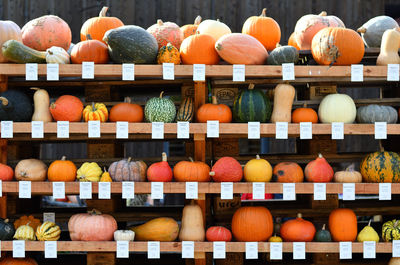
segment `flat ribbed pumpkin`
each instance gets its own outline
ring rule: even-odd
[[[382,182],[395,183],[400,182],[400,158],[399,154],[392,152],[381,151],[379,152],[375,152],[368,155],[364,158],[360,165],[360,171],[362,175],[364,182]]]

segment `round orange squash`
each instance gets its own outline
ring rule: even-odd
[[[196,33],[198,26],[201,22],[202,18],[201,16],[197,16],[195,19],[193,24],[188,24],[181,27],[181,30],[183,34],[183,37],[184,39],[192,35],[196,34]]]
[[[125,101],[126,102],[120,103],[119,103],[113,106],[110,111],[109,120],[112,122],[122,121],[133,122],[142,122],[143,120],[144,114],[143,109],[140,105],[132,103],[130,98],[126,96]]]
[[[240,164],[235,158],[231,157],[223,157],[219,159],[216,162],[213,166],[211,170],[210,174],[215,182],[238,182],[242,180],[243,176],[243,172],[242,168]]]
[[[311,242],[313,239],[315,235],[316,231],[315,226],[309,221],[303,219],[301,213],[298,213],[296,219],[289,220],[282,224],[281,228],[280,229],[280,234],[284,241],[289,242]]]
[[[331,182],[333,178],[334,174],[334,172],[332,168],[326,160],[322,155],[323,154],[319,154],[317,158],[314,160],[309,162],[306,166],[304,171],[305,177],[308,182]]]
[[[295,33],[293,32],[290,36],[288,40],[288,45],[291,46],[295,47],[298,50],[300,50],[299,46],[298,46],[296,41],[295,38]]]
[[[81,121],[83,108],[83,105],[80,99],[74,96],[70,95],[64,95],[60,97],[55,101],[55,102],[50,105],[50,111],[52,116],[55,121],[64,121],[77,122]]]
[[[109,60],[109,54],[107,45],[102,42],[98,40],[93,40],[89,34],[87,40],[77,43],[73,48],[71,52],[71,62],[75,64],[82,64],[82,62],[93,62],[96,64],[106,64]]]
[[[5,164],[0,163],[0,180],[4,181],[8,181],[12,180],[14,176],[14,172],[13,169],[9,166]]]
[[[184,39],[181,45],[180,50],[181,59],[183,64],[202,64],[211,65],[218,64],[219,60],[219,56],[214,47],[216,40],[212,36],[205,34],[195,34]]]
[[[24,258],[14,258],[10,256],[9,256],[2,258],[0,261],[0,265],[38,265],[38,263],[33,259],[28,257]]]
[[[336,209],[331,212],[329,218],[329,229],[331,233],[333,241],[353,241],[356,239],[358,230],[357,229],[357,218],[353,210],[349,209],[341,208],[340,209]]]
[[[311,108],[307,108],[305,105],[304,107],[295,109],[292,113],[292,123],[308,122],[317,123],[318,123],[318,116],[317,112],[313,109]]]
[[[228,123],[232,121],[232,112],[230,108],[226,105],[224,104],[218,104],[217,99],[214,95],[212,98],[212,103],[203,104],[197,111],[196,116],[198,122],[201,123],[205,123],[209,120],[219,121],[221,123]]]
[[[302,169],[297,163],[291,162],[281,162],[274,167],[273,172],[273,179],[278,182],[284,183],[303,182],[304,178],[304,174]]]
[[[67,161],[65,156],[63,156],[60,160],[56,160],[51,163],[49,167],[47,172],[49,181],[54,181],[71,182],[76,180],[76,176],[77,168],[73,162],[68,160]]]
[[[221,241],[230,242],[232,238],[232,234],[229,229],[226,228],[222,226],[212,226],[208,228],[206,232],[206,240],[210,242],[219,241]]]
[[[173,169],[173,175],[176,181],[181,182],[206,182],[210,181],[210,177],[209,172],[210,172],[210,168],[206,163],[198,161],[193,161],[193,159],[189,158],[190,161],[181,161],[176,164]]]

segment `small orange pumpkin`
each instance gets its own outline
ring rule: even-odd
[[[4,181],[8,181],[12,180],[14,176],[14,172],[13,169],[9,166],[5,164],[0,163],[0,180]]]
[[[70,95],[64,95],[60,97],[55,101],[55,102],[50,105],[50,111],[52,116],[55,121],[65,121],[76,122],[81,121],[82,115],[83,105],[80,99],[74,96]]]
[[[72,63],[76,64],[80,64],[83,62],[93,62],[96,64],[106,64],[109,60],[109,54],[108,50],[107,45],[102,42],[98,40],[92,40],[89,34],[86,41],[82,41],[76,44],[73,48],[71,52],[71,59]]]
[[[296,40],[295,39],[295,33],[293,32],[290,36],[288,40],[288,45],[291,46],[295,47],[298,50],[300,50],[300,48],[297,44]]]
[[[284,241],[291,242],[311,242],[313,239],[315,235],[316,231],[315,226],[309,221],[303,219],[301,213],[298,213],[296,219],[289,220],[282,224],[281,228],[280,229],[280,234]]]
[[[168,63],[173,63],[177,65],[179,65],[181,61],[180,59],[180,55],[179,50],[170,43],[169,43],[165,46],[161,47],[158,53],[157,59],[157,63],[159,64]]]
[[[213,120],[218,121],[221,123],[228,123],[232,121],[232,112],[231,110],[227,105],[223,104],[218,104],[216,96],[212,96],[212,104],[208,103],[203,105],[198,109],[196,114],[197,120],[200,123],[205,123],[209,120]]]
[[[305,105],[302,108],[298,108],[293,111],[292,114],[292,123],[308,122],[317,123],[318,123],[318,116],[317,112],[313,109],[311,108],[307,108],[305,103]]]
[[[210,168],[206,163],[198,161],[193,161],[193,159],[189,158],[190,161],[181,161],[176,164],[173,169],[173,175],[176,181],[181,182],[188,182],[192,181],[199,182],[206,182],[210,181],[210,177],[209,172],[210,172]]]
[[[353,241],[356,239],[358,230],[357,227],[357,218],[353,210],[349,209],[341,208],[340,209],[336,209],[331,212],[329,218],[329,229],[331,233],[333,241]]]
[[[184,39],[192,35],[196,34],[197,29],[199,24],[200,24],[202,19],[201,16],[197,16],[194,21],[194,24],[188,24],[181,27],[181,30],[184,36]]]
[[[132,122],[142,122],[143,120],[144,114],[142,106],[141,106],[137,104],[131,103],[131,99],[129,97],[125,97],[125,102],[116,104],[111,108],[109,118],[111,122],[123,121]]]
[[[51,163],[48,169],[47,176],[48,174],[48,180],[51,181],[74,182],[76,178],[77,167],[75,165],[72,161],[66,160],[66,156],[62,156],[61,160],[56,160]]]
[[[219,60],[219,56],[214,47],[216,40],[212,36],[205,34],[195,34],[184,39],[181,45],[180,50],[181,59],[183,64],[200,64],[213,65],[218,64]]]
[[[87,105],[83,111],[83,117],[85,122],[98,120],[101,122],[106,122],[108,119],[108,111],[106,106],[102,103],[94,103],[93,101],[92,105]]]
[[[297,163],[291,162],[281,162],[274,167],[273,172],[273,179],[277,181],[278,182],[284,183],[295,182],[303,182],[304,178],[304,174],[302,169]]]
[[[322,155],[323,154],[319,154],[317,158],[314,160],[309,162],[305,168],[304,172],[305,174],[306,180],[309,182],[331,182],[333,178],[334,174],[334,172],[332,168],[326,160]]]

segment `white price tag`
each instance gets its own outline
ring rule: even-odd
[[[340,259],[352,259],[352,242],[340,242]]]
[[[135,80],[134,65],[135,64],[125,63],[123,64],[122,65],[122,80],[127,81],[133,81]]]
[[[400,257],[400,240],[393,240],[392,243],[392,257]]]
[[[248,259],[258,259],[258,242],[246,242],[246,254],[245,258]]]
[[[213,244],[213,259],[225,259],[226,257],[226,242],[222,241],[214,241]]]
[[[355,200],[355,184],[353,183],[343,183],[343,200]]]
[[[296,200],[296,194],[295,183],[283,183],[283,200]]]
[[[344,138],[344,123],[342,122],[332,122],[331,127],[331,139],[336,140],[343,140]]]
[[[248,122],[248,139],[260,139],[260,122]]]
[[[366,259],[375,259],[376,257],[376,242],[374,241],[364,241],[363,244],[363,258]]]
[[[25,258],[25,241],[23,240],[14,240],[13,243],[13,258]]]
[[[116,122],[116,138],[119,139],[128,139],[129,131],[129,126],[128,122]]]
[[[152,139],[164,139],[164,122],[152,122]]]
[[[57,121],[57,138],[69,138],[69,121]]]
[[[295,76],[294,65],[293,63],[283,63],[282,66],[282,79],[285,80],[295,80]]]
[[[13,138],[13,121],[1,121],[1,138]]]
[[[305,242],[293,242],[293,259],[296,260],[305,259]]]
[[[375,139],[387,139],[387,123],[385,122],[375,122],[374,128],[375,132]]]
[[[43,222],[47,222],[46,221],[55,223],[55,213],[53,212],[44,212],[43,215]]]
[[[314,183],[314,200],[326,200],[326,183]]]
[[[193,64],[193,81],[205,81],[205,64]]]
[[[387,81],[399,81],[399,64],[388,64],[387,67]]]
[[[38,64],[36,63],[27,63],[25,69],[26,70],[25,79],[28,81],[37,81],[38,79]]]
[[[98,182],[98,198],[101,199],[110,199],[111,197],[111,183],[109,182]]]
[[[276,122],[276,139],[288,139],[288,123],[286,122]]]
[[[282,260],[282,242],[270,242],[270,259],[273,260]]]
[[[43,121],[32,121],[31,124],[31,137],[34,138],[43,138],[44,136],[44,128]]]
[[[151,182],[151,199],[163,199],[164,195],[163,188],[163,182]]]
[[[263,182],[253,182],[253,194],[252,192],[253,199],[265,199],[265,183]]]
[[[352,64],[351,67],[351,82],[363,82],[363,65],[361,64]]]
[[[45,258],[57,258],[57,241],[45,241]]]
[[[186,182],[186,199],[198,199],[198,182]]]
[[[379,183],[379,200],[391,200],[391,183]]]
[[[312,122],[300,122],[300,139],[312,139]]]
[[[101,134],[100,129],[100,121],[98,120],[94,120],[92,121],[88,121],[88,137],[91,138],[100,138]]]
[[[117,241],[117,246],[116,257],[119,258],[129,258],[129,241]]]
[[[174,63],[163,63],[163,79],[166,80],[174,80]]]
[[[135,197],[134,190],[134,182],[128,182],[124,181],[123,183],[122,181],[122,198],[125,199],[133,199]]]
[[[192,241],[182,241],[182,258],[186,258],[193,259],[194,257],[194,242]]]
[[[2,197],[2,180],[0,180],[0,197]],[[0,248],[0,254],[1,252],[1,246]],[[1,253],[0,256],[1,258]]]
[[[210,138],[219,138],[219,121],[207,121],[207,137]]]
[[[244,82],[245,80],[245,65],[241,65],[235,64],[233,66],[233,81],[236,82]]]
[[[31,181],[19,181],[19,198],[31,198]]]
[[[148,259],[160,259],[160,242],[158,241],[149,241],[148,244]]]
[[[57,64],[51,63],[47,64],[47,81],[58,81],[59,79],[59,64]]]
[[[177,123],[177,138],[180,139],[189,139],[189,122],[185,122],[179,121]]]
[[[225,200],[226,199],[233,199],[233,183],[231,182],[221,182],[221,199]]]
[[[80,182],[80,199],[92,199],[92,183],[90,182]]]
[[[82,79],[94,79],[94,62],[82,62]]]
[[[65,182],[53,182],[53,198],[56,199],[65,199]]]

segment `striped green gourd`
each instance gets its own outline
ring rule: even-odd
[[[378,182],[396,183],[400,182],[400,155],[394,152],[389,152],[382,150],[379,152],[375,152],[368,155],[364,158],[360,165],[360,172],[363,178],[363,182]]]
[[[169,123],[174,121],[176,114],[176,109],[174,104],[171,99],[163,98],[163,95],[164,91],[162,91],[159,97],[152,98],[146,102],[144,113],[145,111],[145,117],[148,122],[160,122]]]
[[[194,112],[193,98],[187,97],[182,101],[177,113],[176,118],[177,121],[192,121]]]
[[[233,114],[235,122],[246,122],[253,121],[266,122],[270,120],[272,109],[271,104],[269,100],[263,91],[259,89],[254,89],[254,84],[250,84],[248,89],[243,90],[236,96],[233,107]]]
[[[393,240],[400,240],[400,224],[399,220],[393,219],[395,220],[385,222],[382,227],[382,239],[386,242],[390,242]]]

